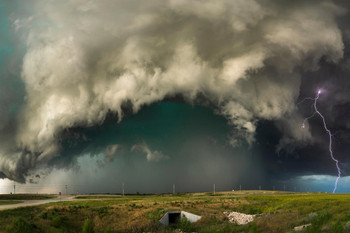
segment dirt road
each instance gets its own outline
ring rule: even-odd
[[[2,210],[18,208],[19,207],[23,207],[32,206],[49,203],[55,202],[66,201],[74,201],[74,196],[67,196],[63,195],[65,196],[60,196],[56,198],[51,199],[39,200],[20,200],[18,201],[23,201],[22,203],[5,205],[0,205],[0,211]]]

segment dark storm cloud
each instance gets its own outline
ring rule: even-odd
[[[16,147],[16,134],[18,127],[17,117],[23,104],[23,99],[25,95],[24,85],[20,78],[21,75],[20,70],[24,53],[23,48],[25,42],[20,39],[12,30],[10,12],[14,11],[16,3],[12,2],[5,3],[1,1],[0,6],[0,69],[0,178],[11,177],[18,180],[23,180],[23,174],[27,169],[25,164],[23,167],[23,160],[26,158],[20,158],[23,153],[21,148]]]
[[[258,124],[263,120],[273,122],[280,135],[276,143],[272,145],[273,149],[293,151],[297,148],[317,142],[321,129],[311,126],[304,130],[296,126],[302,119],[306,111],[295,105],[299,96],[313,95],[316,87],[321,84],[323,88],[329,87],[338,93],[327,105],[337,109],[323,109],[327,112],[339,112],[339,106],[347,105],[348,95],[340,90],[349,84],[343,75],[349,72],[349,64],[347,50],[349,33],[346,23],[348,6],[346,2],[318,1],[266,1],[244,0],[199,1],[195,0],[141,1],[106,0],[100,1],[64,0],[59,2],[31,0],[32,12],[27,17],[11,11],[12,28],[21,38],[25,38],[26,50],[23,60],[21,77],[25,87],[24,104],[14,117],[4,113],[0,126],[0,136],[9,139],[10,151],[0,151],[0,175],[23,182],[28,171],[52,165],[65,168],[74,162],[73,151],[78,155],[87,150],[82,148],[68,150],[64,134],[73,130],[102,124],[108,114],[116,114],[119,120],[123,120],[125,105],[131,106],[132,112],[136,113],[144,106],[176,96],[181,96],[187,103],[194,103],[199,97],[209,101],[217,113],[225,117],[233,129],[230,140],[231,146],[253,145]],[[166,157],[158,150],[152,150],[147,146],[138,144],[135,148],[142,151],[152,160]],[[113,160],[117,149],[113,150],[114,141],[110,148],[103,147],[106,162]],[[333,75],[332,66],[341,77],[338,81],[332,81],[330,77],[315,76],[327,70]],[[15,92],[4,92],[2,108],[13,102],[12,98],[5,100]],[[15,127],[3,131],[4,126]],[[344,129],[340,122],[339,128]]]

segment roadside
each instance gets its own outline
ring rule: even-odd
[[[3,204],[5,205],[0,204],[0,212],[1,210],[12,209],[22,207],[32,206],[44,204],[49,203],[64,201],[74,201],[74,196],[65,195],[55,198],[51,199],[39,200],[18,200],[22,203],[10,204]]]
[[[21,203],[23,203],[23,201],[19,201],[7,200],[0,200],[0,206],[3,205],[11,205]]]

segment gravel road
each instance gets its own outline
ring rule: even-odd
[[[32,206],[44,204],[49,203],[64,201],[73,201],[77,199],[73,199],[74,197],[75,196],[63,195],[65,196],[60,196],[56,198],[51,199],[39,200],[20,200],[18,201],[23,201],[22,203],[5,205],[0,205],[0,210],[12,209],[22,207]]]

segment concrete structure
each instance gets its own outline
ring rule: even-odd
[[[188,212],[177,210],[175,211],[169,211],[158,221],[161,223],[168,226],[169,225],[178,223],[181,219],[185,216],[188,221],[192,223],[196,222],[201,219],[201,216],[196,215]]]

